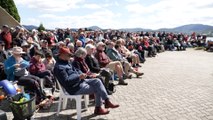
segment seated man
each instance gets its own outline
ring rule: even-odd
[[[96,106],[94,112],[95,114],[99,115],[108,114],[109,112],[108,110],[101,107],[103,99],[105,102],[105,108],[116,108],[120,106],[118,105],[116,105],[110,102],[110,101],[105,88],[100,79],[96,78],[88,79],[86,79],[87,75],[74,67],[70,64],[69,63],[71,55],[69,48],[64,47],[59,50],[59,55],[56,64],[54,68],[54,74],[58,80],[59,82],[68,93],[72,95],[91,94],[95,94],[95,100]]]
[[[105,51],[105,44],[103,42],[99,42],[97,45],[97,51],[95,55],[95,56],[99,63],[99,64],[103,69],[103,67],[108,68],[112,70],[117,73],[119,78],[119,83],[117,84],[122,85],[126,85],[129,83],[124,82],[123,76],[126,76],[123,70],[122,63],[121,65],[120,61],[111,61],[109,57],[105,54],[104,49]]]
[[[135,74],[136,74],[137,78],[138,77],[143,75],[143,73],[141,73],[135,70],[127,60],[128,59],[126,59],[118,52],[121,51],[121,45],[117,45],[115,46],[113,42],[110,42],[108,46],[107,53],[107,54],[111,60],[116,61],[120,61],[122,64],[126,75],[129,76],[129,72],[131,72]]]

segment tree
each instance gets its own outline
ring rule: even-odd
[[[37,30],[40,32],[44,30],[45,30],[45,28],[42,23],[41,23],[38,28]]]
[[[6,10],[11,16],[19,22],[20,22],[20,17],[17,9],[15,4],[13,0],[1,0],[0,2],[0,6]]]

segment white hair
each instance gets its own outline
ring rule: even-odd
[[[79,47],[75,53],[75,56],[78,57],[80,57],[87,54],[87,52],[85,48],[81,47],[80,48]]]

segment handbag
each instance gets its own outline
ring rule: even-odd
[[[108,90],[114,93],[116,92],[116,85],[113,83],[109,83],[108,88]]]

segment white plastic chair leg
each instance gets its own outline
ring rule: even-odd
[[[87,111],[89,103],[89,99],[88,95],[84,95],[85,108]]]
[[[76,104],[77,114],[77,120],[81,120],[81,96],[78,96],[76,100]]]
[[[59,103],[57,111],[57,116],[58,116],[61,108],[62,98],[60,96]]]
[[[63,107],[62,105],[63,109],[66,109],[67,105],[67,98],[63,98]]]

